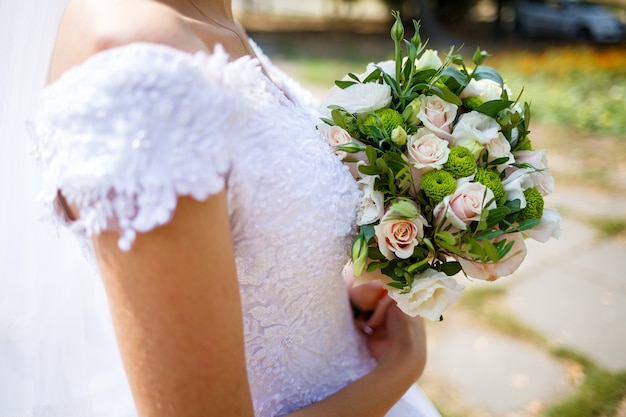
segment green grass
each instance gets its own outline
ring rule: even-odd
[[[617,415],[617,411],[621,402],[626,396],[626,372],[612,373],[602,369],[597,368],[593,368],[585,372],[585,378],[583,383],[574,394],[566,398],[560,402],[551,406],[542,413],[542,417],[613,417]]]
[[[554,346],[542,335],[533,329],[520,322],[498,303],[498,298],[506,294],[506,288],[498,286],[490,287],[474,288],[466,292],[459,302],[461,307],[466,309],[483,324],[501,333],[511,337],[531,344],[547,352],[557,359],[570,364],[574,363],[581,367],[584,377],[575,392],[554,404],[549,405],[539,416],[543,417],[615,417],[618,407],[626,398],[626,371],[614,373],[601,368],[592,360],[583,354],[565,346]]]

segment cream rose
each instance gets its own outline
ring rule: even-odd
[[[362,193],[360,201],[360,205],[357,212],[357,224],[362,225],[371,224],[381,219],[384,213],[384,197],[383,193],[374,189],[374,183],[378,176],[373,176],[365,175],[357,182],[358,186]]]
[[[407,155],[410,162],[414,168],[420,170],[424,173],[429,171],[441,169],[448,159],[450,152],[448,142],[440,138],[426,128],[420,128],[416,133],[408,138],[407,145]]]
[[[464,272],[469,276],[478,279],[493,281],[500,277],[510,275],[517,270],[525,258],[527,251],[522,233],[514,233],[502,235],[494,239],[494,243],[503,240],[511,241],[514,243],[509,253],[501,260],[495,263],[489,263],[483,264],[466,260],[462,258],[457,258],[462,267]]]
[[[455,104],[449,103],[437,96],[428,96],[423,95],[419,96],[420,107],[417,117],[423,124],[427,128],[440,137],[450,140],[450,132],[451,126],[457,115],[458,108]]]
[[[507,157],[507,161],[502,163],[497,166],[497,168],[500,172],[507,168],[511,164],[515,162],[515,158],[511,152],[511,146],[509,142],[504,135],[500,132],[497,137],[493,139],[485,145],[485,149],[488,153],[488,163],[498,159]]]
[[[344,145],[352,142],[352,138],[350,134],[342,128],[338,126],[331,126],[324,123],[319,125],[318,128],[324,135],[328,144],[333,148],[340,145]],[[342,160],[347,156],[347,152],[343,151],[339,151],[335,150],[335,155]]]
[[[424,51],[424,52],[420,58],[416,60],[416,68],[421,70],[426,69],[439,69],[443,64],[436,50],[428,49]]]
[[[473,144],[477,142],[483,146],[497,138],[500,130],[500,125],[491,117],[479,112],[473,111],[461,115],[452,133],[453,141],[453,145],[457,145],[464,146],[469,149],[473,149],[476,147]]]
[[[479,97],[483,102],[501,99],[502,91],[502,86],[496,81],[489,79],[482,79],[480,80],[472,79],[461,93],[460,96],[461,99],[469,97]],[[512,95],[509,88],[505,86],[507,92],[509,97]]]
[[[542,217],[539,224],[533,228],[523,231],[524,235],[537,241],[543,243],[547,242],[551,238],[559,239],[561,234],[560,221],[561,217],[557,210],[550,208],[544,208]]]
[[[388,210],[383,216],[379,224],[374,227],[376,237],[380,251],[388,259],[393,259],[397,257],[403,259],[409,258],[413,253],[415,247],[420,243],[424,236],[424,227],[429,225],[422,215],[418,214],[412,218],[405,218],[392,210]],[[417,213],[417,206],[412,202],[410,203],[415,206]]]
[[[438,321],[445,310],[460,297],[465,287],[457,283],[455,279],[448,277],[443,273],[430,268],[416,276],[411,288],[402,290],[393,288],[389,289],[388,293],[391,298],[396,301],[399,308],[406,314],[413,317],[420,316],[433,321]]]
[[[369,113],[387,107],[391,102],[391,90],[389,86],[385,84],[373,83],[367,83],[363,84],[357,83],[342,89],[338,87],[334,87],[330,89],[327,96],[322,105],[322,109],[327,109],[322,113],[329,114],[327,106],[332,105],[336,105],[342,107],[350,113],[364,116]]]
[[[497,204],[493,201],[494,196],[492,191],[481,183],[465,181],[459,181],[456,191],[451,195],[445,197],[433,210],[433,215],[439,225],[444,221],[448,222],[455,228],[461,230],[466,230],[468,224],[474,221],[480,221],[483,210],[495,208]],[[492,202],[485,207],[485,203],[490,201]]]

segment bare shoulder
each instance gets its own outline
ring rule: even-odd
[[[108,49],[138,42],[145,42],[163,44],[188,52],[195,52],[206,49],[205,45],[188,24],[176,11],[158,2],[149,0],[113,0],[104,2],[99,0],[70,0],[60,24],[50,66],[48,81],[52,82],[68,69],[83,62],[91,56]]]

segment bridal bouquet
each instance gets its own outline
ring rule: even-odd
[[[544,207],[544,197],[554,190],[554,181],[548,169],[545,150],[534,150],[529,136],[530,106],[512,93],[496,69],[483,65],[489,54],[479,49],[473,55],[473,67],[469,68],[452,46],[442,62],[437,52],[426,48],[419,35],[419,24],[414,21],[415,35],[409,40],[404,39],[404,28],[399,14],[394,13],[395,22],[390,33],[395,45],[393,60],[372,64],[361,74],[350,73],[330,90],[324,103],[319,128],[344,162],[353,166],[362,195],[357,215],[358,233],[352,245],[352,265],[356,285],[368,280],[369,273],[380,269],[390,295],[405,313],[437,320],[448,306],[459,298],[464,288],[454,277],[461,271],[466,276],[491,281],[514,272],[526,256],[525,237],[543,242],[560,235],[558,211]]]

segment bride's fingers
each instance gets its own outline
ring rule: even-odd
[[[389,297],[387,296],[380,299],[372,315],[369,319],[366,324],[367,327],[374,329],[384,324],[385,322],[388,309],[389,305],[394,301]]]

